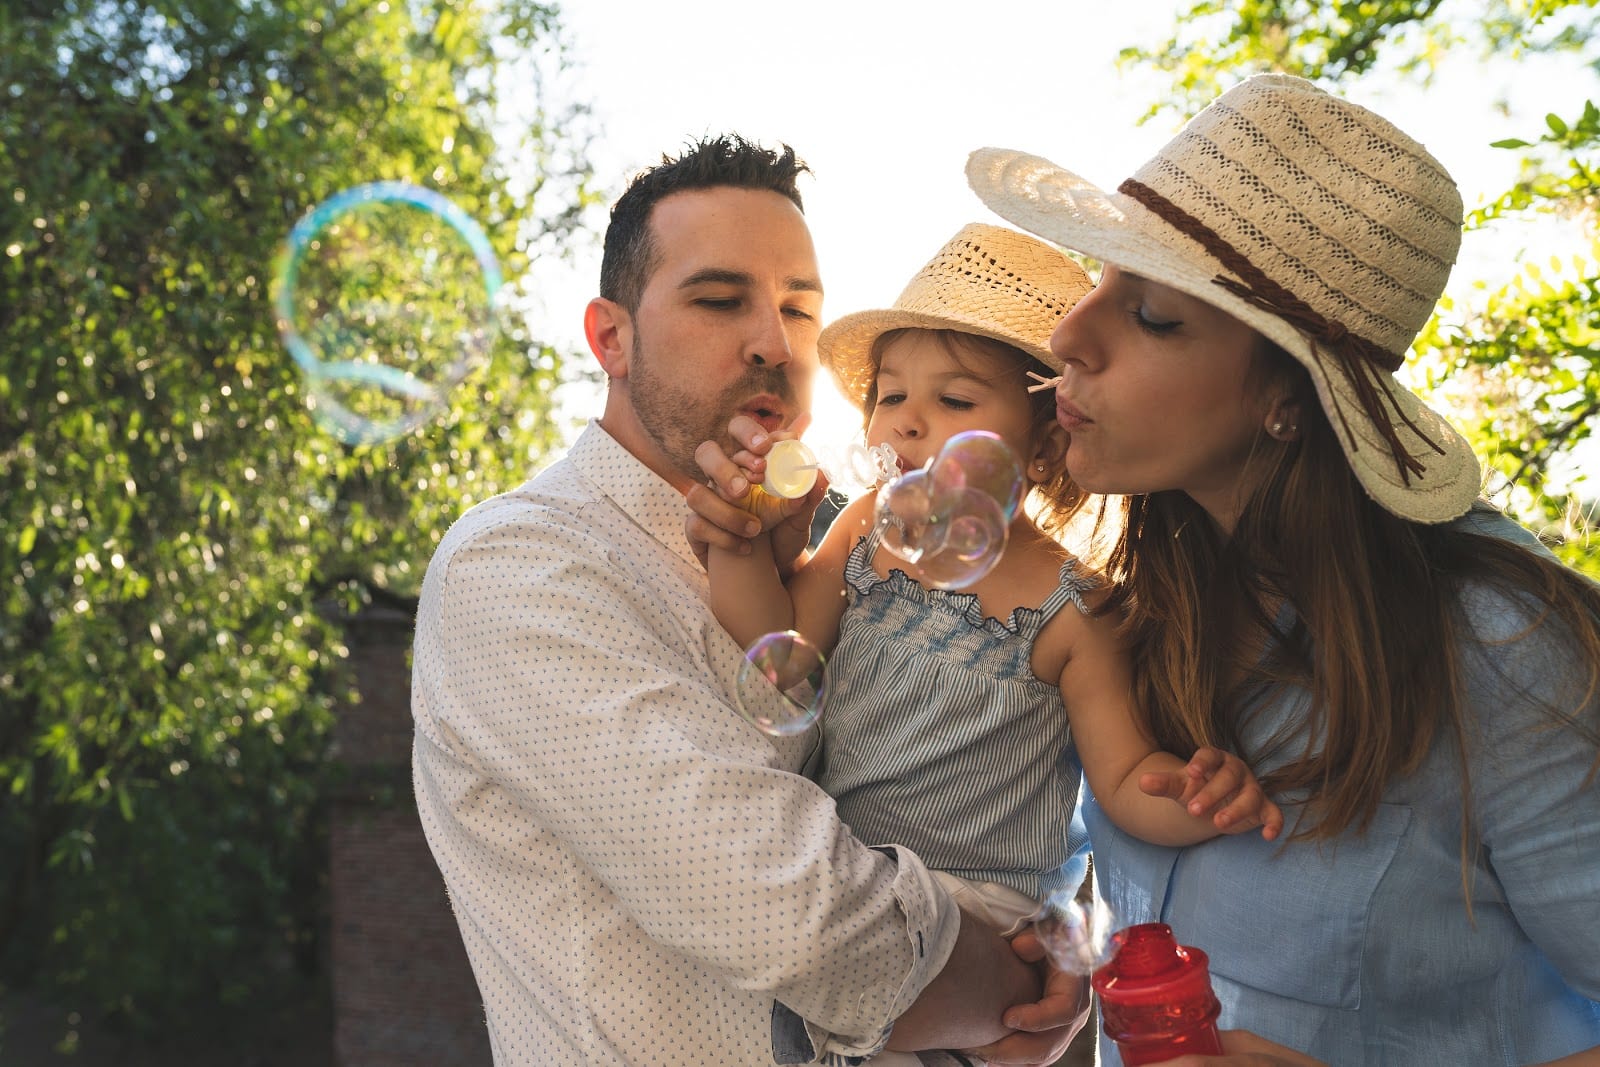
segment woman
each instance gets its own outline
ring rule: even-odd
[[[1117,831],[1090,800],[1086,809],[1100,887],[1120,924],[1159,920],[1209,954],[1224,1025],[1234,1062],[1368,1064],[1600,1064],[1600,587],[1556,562],[1533,538],[1478,499],[1479,467],[1464,439],[1392,377],[1441,293],[1459,244],[1462,204],[1451,178],[1422,146],[1379,117],[1296,78],[1263,75],[1230,89],[1112,196],[1039,158],[988,148],[972,154],[967,176],[985,203],[1010,222],[1106,263],[1099,285],[1059,323],[1050,346],[1065,367],[1057,387],[1058,421],[1072,435],[1065,466],[1085,490],[1127,496],[1113,561],[1156,744],[1181,754],[1205,743],[1240,752],[1286,809],[1286,843],[1236,835],[1177,850],[1147,845]]]

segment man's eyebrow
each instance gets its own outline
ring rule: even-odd
[[[713,268],[697,270],[686,277],[680,282],[680,289],[706,284],[722,284],[745,287],[754,285],[754,277],[748,273],[724,268]],[[792,276],[784,280],[785,290],[822,293],[822,286],[819,280],[813,277]]]
[[[680,283],[680,289],[703,284],[724,284],[738,286],[750,286],[753,282],[753,277],[747,273],[723,268],[704,268],[688,275]]]

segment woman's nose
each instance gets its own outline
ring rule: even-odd
[[[1096,322],[1105,322],[1104,314],[1113,308],[1108,303],[1102,311],[1102,291],[1098,286],[1086,295],[1056,323],[1049,339],[1050,352],[1065,366],[1089,370],[1096,369],[1104,354],[1098,347]]]
[[[1071,340],[1073,328],[1069,323],[1071,312],[1058,321],[1051,334],[1048,342],[1051,353],[1064,364],[1073,360]]]

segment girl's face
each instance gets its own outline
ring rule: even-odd
[[[1078,484],[1091,492],[1130,494],[1177,490],[1187,493],[1227,530],[1231,530],[1248,492],[1246,464],[1277,398],[1250,375],[1260,336],[1247,325],[1202,301],[1107,265],[1098,285],[1063,318],[1051,337],[1051,350],[1066,362],[1057,392],[1057,420],[1070,436],[1065,465]]]
[[[1015,360],[983,347],[962,345],[954,352],[948,340],[927,330],[907,330],[888,341],[880,361],[876,381],[877,399],[867,425],[868,445],[890,444],[900,457],[902,470],[917,469],[934,457],[950,437],[968,430],[987,430],[1000,436],[1025,467],[1034,461],[1037,437],[1024,375]]]

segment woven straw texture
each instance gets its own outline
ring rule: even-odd
[[[1388,441],[1358,400],[1358,387],[1326,341],[1217,282],[1244,280],[1215,255],[1218,239],[1322,319],[1366,342],[1396,369],[1436,305],[1460,245],[1462,199],[1446,170],[1424,147],[1379,116],[1294,77],[1262,74],[1222,94],[1124,185],[1137,183],[1209,231],[1209,239],[1194,236],[1146,205],[1152,197],[1109,193],[1046,160],[1016,151],[988,148],[973,153],[966,168],[970,185],[1001,217],[1047,239],[1204,300],[1259,330],[1307,366],[1352,468],[1373,499],[1402,518],[1431,523],[1453,519],[1468,509],[1482,486],[1479,463],[1460,434],[1381,367],[1370,368],[1401,447],[1425,469],[1404,474]]]
[[[831,371],[842,393],[859,408],[863,407],[876,370],[870,355],[874,341],[885,332],[902,328],[950,329],[997,339],[1021,349],[1057,372],[1062,363],[1049,352],[1049,338],[1056,324],[1093,285],[1084,269],[1061,251],[1024,233],[976,222],[963,227],[912,279],[890,309],[865,311],[844,316],[829,325],[819,336],[820,361]]]

